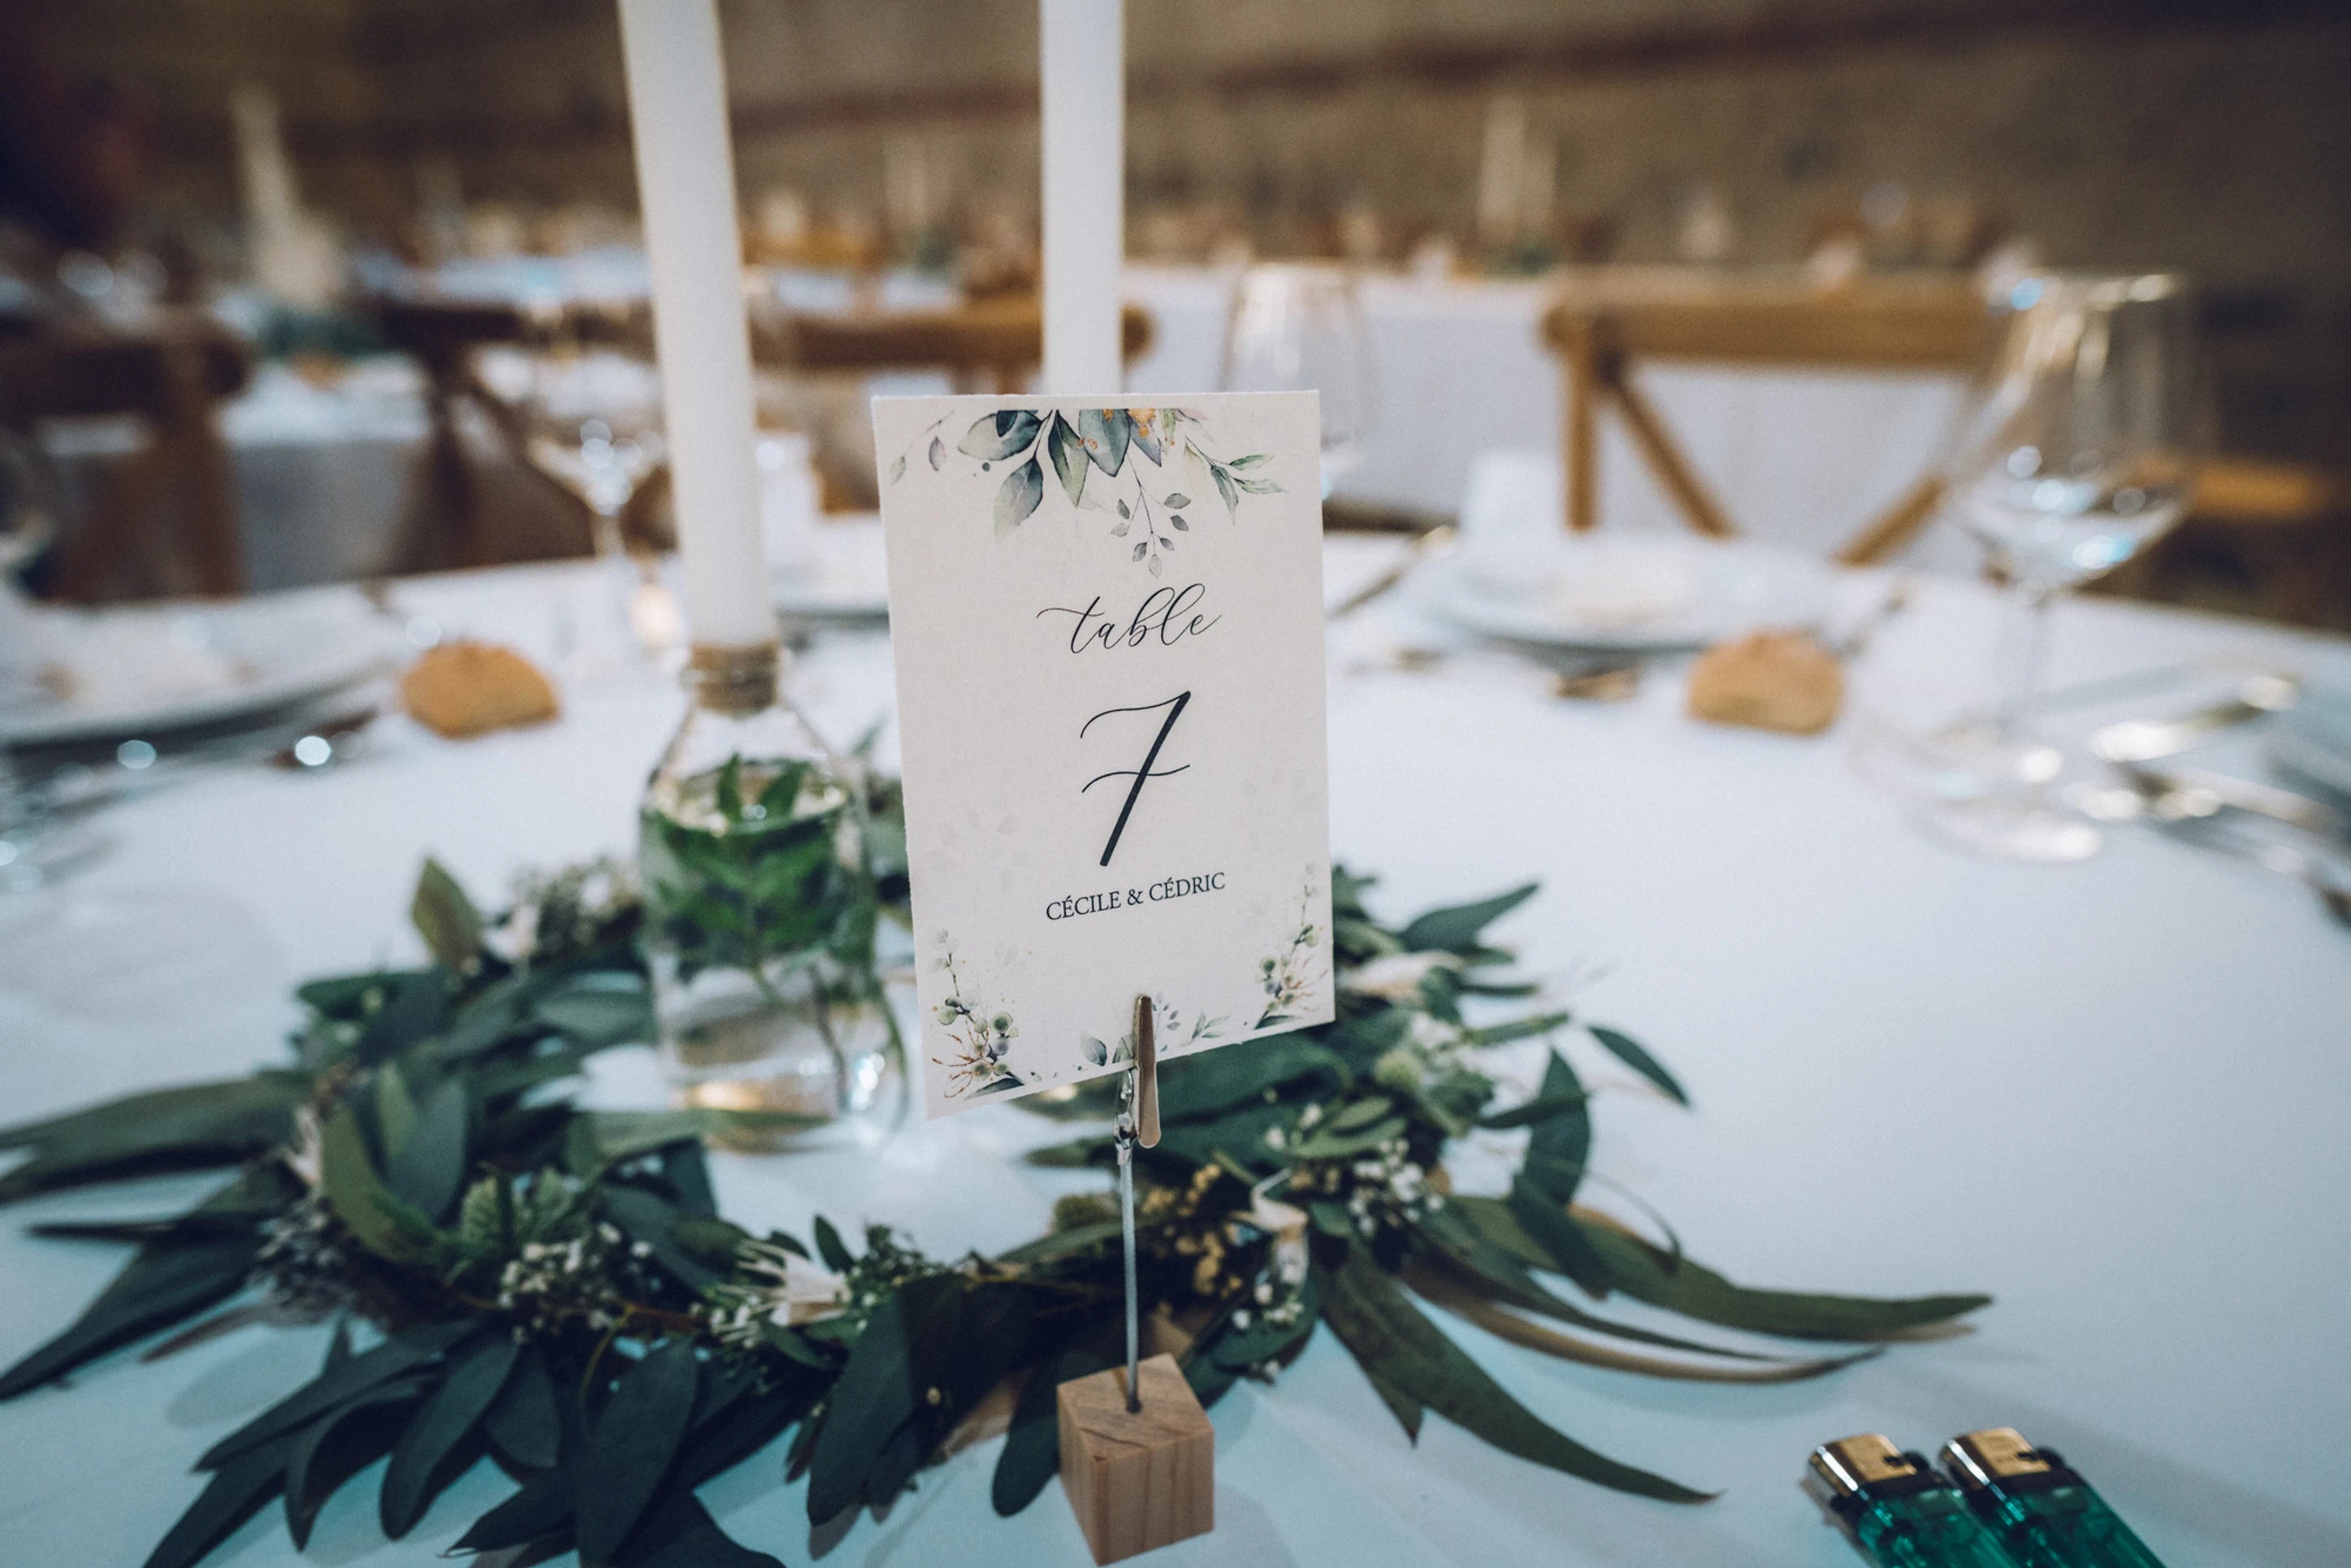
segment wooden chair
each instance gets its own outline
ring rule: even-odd
[[[654,343],[650,308],[642,302],[535,311],[507,304],[384,298],[376,302],[372,312],[386,342],[417,361],[427,375],[431,433],[416,497],[396,557],[402,565],[486,565],[516,554],[463,437],[463,412],[469,407],[482,415],[507,463],[538,478],[545,500],[576,516],[585,537],[585,505],[528,462],[523,415],[482,382],[477,352],[494,344],[612,345],[651,357]],[[764,369],[787,371],[942,371],[967,390],[1005,390],[1041,361],[1041,308],[1033,296],[991,298],[948,308],[817,315],[755,310],[752,326],[753,358]],[[665,466],[650,475],[631,502],[625,525],[632,537],[660,541],[667,531],[658,518],[669,488]],[[1146,313],[1129,306],[1122,315],[1123,351],[1131,359],[1149,347],[1153,328]]]
[[[1714,538],[1738,532],[1632,373],[1639,362],[1964,372],[1973,370],[1990,346],[1989,315],[1974,287],[1964,280],[1865,280],[1826,291],[1795,279],[1740,279],[1665,273],[1602,274],[1572,284],[1544,319],[1545,339],[1563,361],[1566,384],[1564,433],[1565,509],[1568,528],[1584,532],[1597,525],[1597,422],[1603,406],[1613,404],[1650,470],[1693,529]],[[1943,492],[1942,477],[1928,471],[1837,551],[1837,559],[1852,565],[1881,559],[1908,540],[1938,507]]]
[[[60,598],[83,601],[189,591],[210,595],[236,595],[246,584],[235,476],[218,425],[218,406],[249,380],[250,358],[235,340],[205,317],[172,315],[153,327],[132,331],[82,324],[0,340],[0,425],[29,435],[41,421],[131,415],[145,421],[150,439],[107,476],[89,511],[59,540],[53,589]]]
[[[545,314],[496,302],[378,299],[371,313],[386,343],[416,361],[426,375],[429,439],[393,557],[395,570],[482,566],[550,552],[524,547],[467,447],[463,413],[469,408],[478,414],[495,443],[501,470],[523,476],[535,507],[553,510],[585,546],[588,508],[576,496],[528,461],[523,414],[482,382],[477,351],[490,345],[530,343],[564,331],[594,339],[628,339],[633,328],[606,313]]]
[[[2209,602],[2215,575],[2242,580],[2252,597],[2243,607],[2270,619],[2309,625],[2351,628],[2351,477],[2316,465],[2273,459],[2221,455],[2206,459],[2197,476],[2187,514],[2175,532],[2102,582],[2106,591],[2131,596],[2187,602]]]
[[[754,357],[763,367],[784,371],[944,371],[961,391],[1005,392],[1042,361],[1042,324],[1040,302],[1034,294],[986,298],[946,308],[831,315],[774,313],[754,321]],[[1122,310],[1122,357],[1130,361],[1148,350],[1155,332],[1148,314],[1129,305]]]

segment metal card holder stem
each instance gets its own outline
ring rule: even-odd
[[[1120,1115],[1115,1134],[1123,1237],[1126,1363],[1126,1400],[1129,1413],[1140,1412],[1138,1295],[1134,1194],[1133,1152],[1137,1144],[1145,1148],[1155,1147],[1160,1139],[1154,1008],[1148,995],[1136,998],[1133,1032],[1134,1046],[1134,1062],[1121,1093],[1126,1103]]]

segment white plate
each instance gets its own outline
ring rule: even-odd
[[[770,593],[778,614],[788,619],[807,622],[882,622],[887,617],[887,586],[882,528],[879,517],[821,521],[814,529],[811,562],[808,570],[773,573]]]
[[[1499,580],[1459,555],[1432,563],[1423,572],[1422,590],[1430,607],[1449,622],[1483,635],[1531,644],[1621,651],[1656,652],[1698,648],[1761,628],[1814,628],[1829,610],[1832,575],[1824,562],[1758,543],[1638,537],[1618,540],[1571,538],[1559,544],[1550,573],[1531,572],[1519,580]]]
[[[388,668],[394,650],[389,630],[356,599],[340,594],[256,599],[218,605],[157,605],[43,616],[53,657],[70,672],[78,660],[111,659],[115,667],[84,670],[90,688],[84,695],[19,700],[0,706],[0,744],[28,745],[98,740],[230,720],[332,691]]]
[[[2295,706],[2273,720],[2267,745],[2269,759],[2276,767],[2346,800],[2351,800],[2351,691],[2306,691]]]

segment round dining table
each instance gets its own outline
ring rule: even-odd
[[[1454,636],[1417,609],[1411,584],[1332,627],[1329,713],[1333,849],[1390,919],[1539,879],[1542,890],[1492,933],[1578,1018],[1633,1033],[1689,1091],[1687,1109],[1663,1099],[1571,1027],[1557,1040],[1596,1088],[1594,1169],[1669,1220],[1690,1256],[1745,1283],[1868,1293],[1989,1292],[1964,1327],[1810,1381],[1746,1387],[1671,1381],[1551,1359],[1437,1313],[1468,1353],[1541,1416],[1590,1447],[1720,1495],[1679,1506],[1610,1492],[1501,1453],[1437,1419],[1411,1442],[1327,1331],[1270,1385],[1244,1382],[1216,1406],[1216,1529],[1155,1554],[1164,1564],[1841,1565],[1856,1560],[1799,1484],[1815,1444],[1873,1430],[1919,1450],[1996,1425],[2061,1449],[2170,1565],[2351,1563],[2351,933],[2294,881],[2142,826],[2116,826],[2095,859],[2053,868],[1976,860],[1938,841],[1854,765],[1869,714],[1918,712],[1977,687],[2000,610],[1988,588],[1925,577],[1854,661],[1845,718],[1816,738],[1702,725],[1684,712],[1686,664],[1651,664],[1629,701],[1566,701],[1541,663]],[[162,1084],[247,1072],[282,1059],[299,979],[421,957],[405,910],[427,854],[495,904],[525,869],[628,852],[645,773],[683,712],[676,685],[650,666],[564,691],[561,716],[538,727],[450,742],[387,714],[354,758],[309,775],[249,761],[200,766],[93,815],[110,852],[57,888],[0,904],[0,1119],[14,1122]],[[314,1374],[328,1326],[247,1324],[152,1361],[123,1351],[0,1407],[0,1560],[26,1568],[138,1563],[197,1494],[204,1448]],[[1020,1154],[1067,1131],[1010,1105],[902,1129],[875,1148],[713,1158],[722,1207],[757,1228],[887,1223],[937,1256],[1009,1248],[1046,1227],[1054,1196],[1100,1177],[1024,1166]],[[792,1564],[1087,1563],[1089,1552],[1057,1485],[1010,1520],[989,1504],[996,1439],[926,1470],[893,1506],[812,1529],[778,1445],[708,1483],[702,1498],[735,1538]],[[2075,601],[2056,612],[2053,682],[2276,668],[2351,689],[2351,643],[2115,601]],[[164,1213],[206,1187],[181,1176],[41,1197],[0,1212],[0,1357],[12,1362],[68,1322],[122,1263],[114,1246],[29,1237],[37,1221]],[[371,1471],[333,1498],[300,1553],[273,1504],[208,1560],[228,1567],[430,1563],[512,1484],[485,1462],[451,1486],[405,1540],[382,1538]],[[400,581],[381,601],[412,632],[498,639],[546,657],[590,569],[559,564]],[[887,632],[872,626],[819,629],[791,666],[790,690],[822,729],[849,740],[891,711]],[[662,1099],[653,1052],[632,1046],[602,1058],[581,1092],[615,1104]],[[1395,540],[1333,538],[1325,560],[1333,600],[1393,558]],[[2189,700],[2161,682],[2114,688],[2121,708],[2160,715]],[[1865,611],[1890,580],[1874,571],[1840,580],[1838,604]]]

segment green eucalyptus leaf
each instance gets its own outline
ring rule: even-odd
[[[385,1061],[373,1074],[367,1105],[372,1115],[373,1148],[380,1165],[388,1168],[392,1155],[404,1145],[415,1125],[418,1109],[398,1060]]]
[[[426,972],[423,970],[378,970],[350,975],[327,977],[304,983],[297,988],[297,997],[307,1006],[325,1017],[343,1022],[363,1022],[382,1001],[409,978]]]
[[[365,1066],[381,1063],[448,1028],[451,1018],[451,989],[448,971],[437,967],[397,977],[381,1007],[367,1019],[354,1047],[354,1055]]]
[[[923,1396],[913,1370],[910,1324],[932,1318],[942,1298],[958,1289],[954,1281],[929,1275],[912,1281],[883,1300],[869,1317],[832,1391],[811,1452],[808,1511],[811,1523],[823,1524],[866,1500],[867,1477],[893,1436],[914,1415]],[[825,1228],[819,1228],[819,1245],[830,1262],[831,1251],[823,1245]]]
[[[418,1325],[398,1331],[377,1347],[336,1362],[314,1380],[268,1408],[243,1427],[216,1443],[197,1460],[199,1469],[220,1469],[242,1454],[304,1427],[318,1416],[443,1354],[475,1334],[494,1331],[479,1321]]]
[[[853,1268],[854,1259],[830,1221],[820,1215],[814,1218],[812,1228],[812,1236],[820,1259],[827,1268],[837,1273],[845,1274]]]
[[[1031,1375],[1018,1401],[992,1481],[992,1503],[999,1516],[1008,1517],[1024,1510],[1059,1469],[1059,1424],[1056,1391],[1065,1382],[1123,1364],[1123,1324],[1114,1315],[1103,1314],[1080,1328]]]
[[[222,1239],[163,1243],[142,1249],[66,1331],[38,1347],[0,1375],[0,1399],[9,1399],[65,1375],[102,1354],[181,1321],[241,1290],[248,1279],[260,1241],[251,1232]]]
[[[397,1540],[413,1529],[441,1488],[455,1477],[448,1461],[481,1422],[503,1389],[518,1359],[519,1347],[510,1336],[492,1337],[452,1361],[446,1376],[413,1416],[394,1447],[379,1497],[379,1519],[385,1536]]]
[[[1350,1102],[1321,1123],[1319,1126],[1332,1132],[1348,1132],[1363,1128],[1387,1118],[1395,1108],[1394,1100],[1388,1096],[1374,1094]]]
[[[454,1077],[440,1083],[416,1113],[414,1128],[397,1147],[389,1163],[388,1185],[392,1193],[428,1220],[437,1223],[444,1217],[462,1186],[466,1166],[470,1103],[465,1082]]]
[[[172,1168],[224,1164],[245,1158],[289,1137],[294,1112],[306,1092],[302,1080],[291,1074],[266,1073],[245,1080],[194,1085],[128,1097],[69,1114],[16,1126],[0,1134],[0,1150],[31,1147],[34,1156],[0,1176],[0,1205],[49,1190]]]
[[[417,1260],[429,1249],[434,1233],[430,1221],[384,1186],[369,1155],[356,1113],[348,1103],[329,1119],[322,1133],[322,1189],[329,1206],[358,1239],[371,1250],[394,1262]]]
[[[1573,1200],[1589,1158],[1592,1133],[1588,1096],[1578,1076],[1563,1057],[1554,1051],[1550,1056],[1535,1103],[1554,1104],[1555,1110],[1529,1123],[1531,1134],[1520,1178],[1562,1207]]]
[[[1073,1225],[1049,1233],[999,1255],[998,1261],[1013,1266],[1035,1266],[1116,1243],[1123,1234],[1123,1223],[1118,1219],[1108,1219]]]
[[[576,1538],[583,1568],[595,1568],[611,1562],[657,1492],[687,1433],[699,1380],[699,1364],[691,1343],[678,1339],[654,1349],[623,1375],[590,1436],[580,1467],[576,1507]]]
[[[1571,1021],[1572,1014],[1562,1011],[1538,1014],[1497,1025],[1468,1030],[1468,1039],[1478,1048],[1491,1048],[1523,1039],[1550,1034]],[[1457,983],[1458,977],[1447,977]]]
[[[1395,1116],[1353,1133],[1326,1132],[1318,1129],[1314,1134],[1290,1145],[1287,1152],[1292,1160],[1322,1160],[1340,1158],[1374,1150],[1388,1143],[1404,1137],[1409,1126],[1405,1117]]]
[[[603,1211],[632,1242],[650,1247],[653,1260],[682,1286],[697,1294],[724,1279],[724,1272],[705,1263],[680,1244],[673,1230],[681,1213],[674,1204],[640,1187],[619,1183],[607,1183],[599,1190],[598,1200]]]
[[[520,1548],[569,1531],[580,1483],[572,1468],[548,1469],[530,1478],[514,1494],[479,1518],[450,1549],[451,1552],[482,1552]]]
[[[580,1044],[598,1048],[651,1039],[653,1033],[651,994],[641,979],[608,976],[585,977],[566,988],[539,998],[532,1009],[534,1019]]]
[[[1711,1495],[1599,1454],[1554,1429],[1520,1404],[1410,1303],[1392,1279],[1360,1248],[1353,1248],[1336,1267],[1318,1266],[1325,1320],[1352,1355],[1393,1395],[1422,1405],[1506,1452],[1604,1486],[1667,1501],[1704,1501]]]
[[[1410,1441],[1416,1444],[1425,1417],[1426,1406],[1417,1399],[1405,1393],[1388,1379],[1365,1368],[1366,1375],[1379,1397],[1399,1422]]]
[[[455,972],[465,972],[480,962],[485,923],[481,915],[456,879],[435,859],[428,857],[420,873],[411,904],[411,920],[437,962]]]
[[[1576,1111],[1588,1103],[1587,1096],[1580,1092],[1554,1096],[1541,1095],[1505,1111],[1479,1117],[1476,1124],[1479,1127],[1490,1130],[1504,1130],[1530,1125]]]
[[[620,1568],[784,1568],[778,1558],[743,1546],[726,1534],[701,1502],[689,1492],[671,1496],[641,1527],[617,1562]]]
[[[483,1430],[502,1454],[517,1464],[538,1470],[552,1468],[560,1458],[563,1428],[556,1388],[542,1354],[536,1345],[526,1345],[484,1417]]]
[[[256,1112],[287,1112],[304,1097],[305,1085],[291,1074],[265,1073],[251,1077],[196,1083],[133,1094],[64,1114],[20,1124],[0,1130],[0,1152],[34,1147],[95,1155],[151,1145],[160,1140],[213,1140],[223,1125],[238,1126]]]
[[[1514,1180],[1506,1206],[1522,1233],[1532,1239],[1545,1257],[1535,1265],[1562,1272],[1593,1296],[1604,1299],[1610,1289],[1610,1272],[1583,1228],[1568,1215],[1559,1202],[1522,1176]]]
[[[1178,1058],[1161,1065],[1161,1106],[1163,1123],[1210,1116],[1311,1078],[1318,1082],[1317,1097],[1336,1091],[1348,1078],[1344,1063],[1329,1050],[1301,1036],[1289,1035],[1253,1044],[1247,1051],[1223,1051]]]
[[[244,1454],[214,1473],[195,1500],[175,1523],[146,1560],[143,1568],[192,1568],[283,1489],[287,1460],[300,1434],[289,1431]]]
[[[1909,1298],[1879,1298],[1753,1289],[1736,1285],[1720,1274],[1604,1225],[1579,1222],[1618,1288],[1636,1299],[1708,1322],[1789,1338],[1863,1341],[1948,1322],[1990,1303],[1991,1297],[1979,1294],[1950,1294]]]
[[[413,1375],[381,1385],[316,1418],[300,1432],[287,1458],[283,1491],[288,1532],[298,1552],[304,1550],[319,1514],[335,1490],[359,1472],[392,1449],[424,1383]]]
[[[1517,1260],[1489,1244],[1449,1205],[1422,1218],[1415,1228],[1416,1239],[1426,1245],[1429,1262],[1488,1299],[1599,1333],[1637,1343],[1733,1360],[1763,1363],[1780,1359],[1620,1323],[1585,1311],[1544,1288]]]
[[[1485,928],[1534,895],[1540,884],[1531,883],[1475,903],[1427,911],[1411,921],[1399,935],[1404,946],[1412,952],[1442,951],[1464,953],[1476,949]]]
[[[1594,1025],[1588,1030],[1604,1048],[1676,1102],[1686,1106],[1689,1103],[1687,1096],[1677,1081],[1649,1052],[1630,1038],[1617,1030]]]

